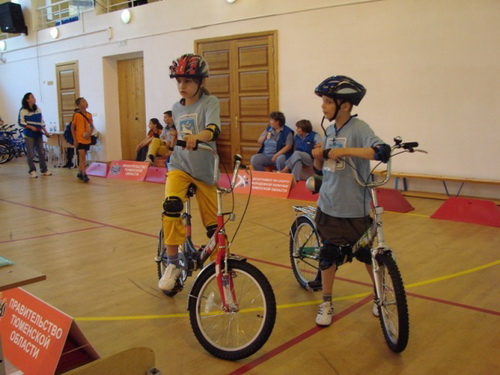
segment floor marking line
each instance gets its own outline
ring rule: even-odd
[[[500,259],[492,262],[476,267],[470,269],[439,277],[431,279],[405,285],[405,288],[412,288],[437,282],[461,276],[482,270],[491,267],[495,266],[500,264]]]
[[[314,326],[314,327],[306,331],[292,339],[282,344],[239,368],[227,374],[229,375],[239,375],[244,374],[261,364],[285,351],[326,328],[324,327]],[[332,324],[347,316],[372,300],[371,296],[363,299],[334,315]]]
[[[119,230],[141,235],[151,237],[157,238],[157,235],[150,234],[129,229],[117,226],[110,224],[108,224],[94,220],[81,217],[69,214],[62,213],[48,209],[32,206],[18,202],[11,201],[0,198],[0,201],[6,202],[12,204],[49,213],[69,218],[87,222]]]

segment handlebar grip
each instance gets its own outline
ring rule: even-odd
[[[402,143],[401,146],[405,149],[412,149],[419,146],[419,143],[417,142],[404,142],[406,143]]]
[[[185,148],[186,146],[186,141],[182,140],[177,140],[176,142],[176,146],[180,146]],[[197,140],[196,143],[195,149],[194,147],[193,150],[197,150],[198,148],[198,146],[200,142],[201,141]]]

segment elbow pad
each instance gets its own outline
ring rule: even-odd
[[[375,153],[374,159],[381,162],[386,163],[388,162],[391,156],[391,148],[389,145],[385,144],[381,144],[376,146],[372,147]]]
[[[210,131],[212,134],[210,141],[216,141],[218,138],[220,134],[220,130],[218,126],[214,124],[210,124],[204,129]]]

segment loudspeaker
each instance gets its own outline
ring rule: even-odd
[[[9,2],[4,3],[0,4],[0,28],[2,32],[9,33],[23,33],[27,35],[28,31],[24,21],[24,18],[20,4]]]

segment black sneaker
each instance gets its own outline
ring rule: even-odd
[[[83,176],[83,181],[85,182],[89,182],[90,179],[89,178],[85,173]]]
[[[78,173],[77,176],[77,178],[83,181],[84,181],[83,174],[82,173]]]

